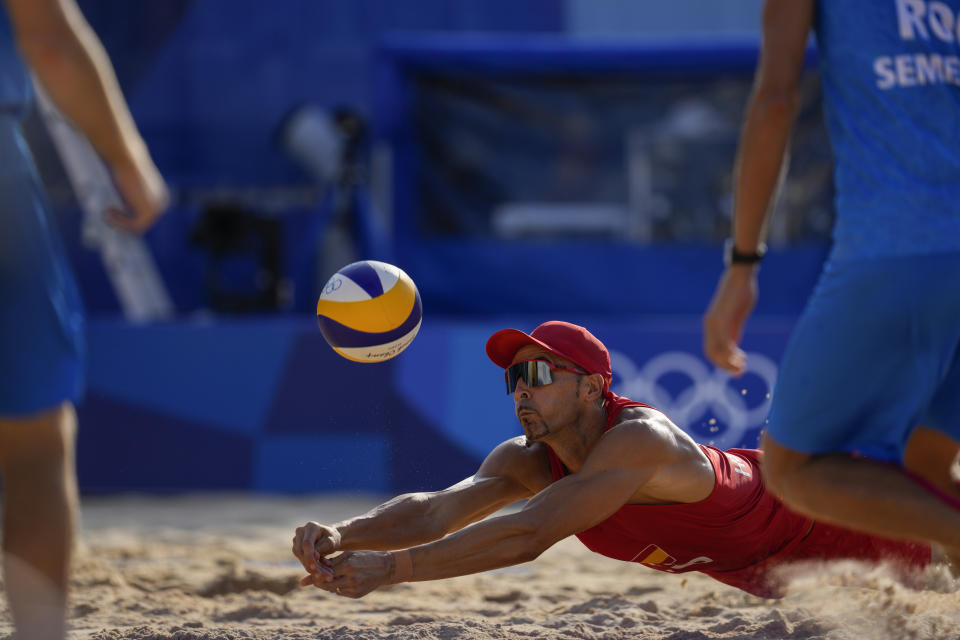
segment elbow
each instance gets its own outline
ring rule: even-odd
[[[505,519],[501,521],[502,529],[495,543],[502,566],[521,564],[535,560],[556,541],[553,537],[549,536],[542,526],[530,519],[513,517],[509,522]]]
[[[535,561],[549,546],[544,546],[534,537],[528,537],[523,540],[521,544],[517,546],[515,555],[511,564],[520,564]]]
[[[518,547],[518,557],[517,562],[529,562],[537,559],[541,554],[552,546],[557,542],[557,538],[542,527],[533,526],[526,531],[522,538],[522,542]]]
[[[785,86],[781,85],[773,86],[761,85],[754,93],[751,99],[751,111],[763,117],[771,119],[792,121],[795,117],[800,105],[800,91],[795,85]]]
[[[17,47],[30,67],[41,77],[45,74],[60,75],[76,73],[76,66],[87,59],[104,60],[106,55],[98,38],[82,18],[78,21],[65,16],[52,16],[50,20],[38,27],[17,30]]]
[[[421,523],[428,540],[437,540],[449,534],[455,527],[443,509],[438,507],[431,499],[431,493],[416,493],[406,494],[397,499],[402,499],[409,510],[410,515]]]
[[[65,40],[54,34],[47,35],[34,35],[22,38],[18,42],[18,47],[25,61],[30,67],[42,79],[46,76],[58,73],[69,66],[69,54],[67,49],[64,45]]]
[[[504,566],[509,566],[527,563],[535,560],[546,550],[547,546],[543,546],[535,537],[529,536],[516,538],[508,544],[501,547],[505,553],[502,557]]]

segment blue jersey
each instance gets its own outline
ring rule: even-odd
[[[836,205],[837,217],[834,233],[834,259],[842,259],[921,254],[960,250],[960,42],[960,0],[825,0],[818,3],[815,27],[820,60],[826,120],[835,158]]]
[[[29,104],[32,97],[32,87],[27,73],[18,56],[14,47],[14,41],[10,25],[5,12],[0,7],[0,110],[19,114],[23,112],[25,106]]]

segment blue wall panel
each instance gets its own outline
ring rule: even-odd
[[[90,354],[88,384],[92,392],[109,396],[130,404],[171,414],[184,419],[203,422],[211,427],[238,433],[255,433],[264,421],[271,405],[295,335],[286,321],[272,322],[243,321],[210,323],[206,322],[143,326],[130,325],[124,322],[99,321],[92,324],[89,333]]]
[[[316,434],[265,438],[257,442],[255,469],[249,488],[260,491],[305,492],[348,491],[363,489],[383,491],[391,486],[390,469],[390,442],[387,436],[345,432],[332,435]]]
[[[488,360],[484,349],[487,338],[501,327],[530,330],[549,316],[516,315],[479,322],[427,317],[420,335],[404,353],[388,363],[358,364],[335,355],[310,320],[268,319],[214,323],[179,322],[160,326],[131,326],[108,320],[91,320],[91,386],[79,412],[81,426],[78,465],[81,488],[85,491],[219,489],[297,492],[359,490],[390,493],[443,488],[471,474],[494,445],[522,433],[504,389],[502,371]],[[791,317],[753,319],[744,346],[750,355],[750,370],[737,381],[707,365],[701,356],[699,316],[642,316],[634,320],[613,320],[599,316],[564,316],[591,329],[611,350],[614,369],[613,391],[657,406],[700,441],[721,446],[755,446],[766,415],[778,361],[792,323]]]
[[[172,405],[167,412],[130,404],[112,397],[91,392],[78,408],[80,423],[77,452],[77,470],[81,489],[85,491],[123,491],[132,490],[161,491],[203,489],[232,490],[250,487],[254,469],[255,441],[243,434],[231,433],[176,415],[178,408]]]

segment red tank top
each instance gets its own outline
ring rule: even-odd
[[[719,450],[709,446],[699,445],[713,466],[716,478],[715,487],[707,498],[699,502],[661,505],[625,505],[603,522],[576,535],[592,551],[612,558],[639,563],[657,570],[674,573],[697,571],[708,573],[738,570],[767,559],[792,543],[799,542],[810,529],[812,521],[788,510],[765,489],[759,470],[760,451],[743,449]],[[606,430],[611,429],[622,408],[648,405],[610,394]],[[548,446],[553,480],[558,480],[568,473],[555,454]]]

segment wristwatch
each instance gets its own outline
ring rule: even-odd
[[[767,250],[765,243],[759,243],[755,252],[751,253],[742,253],[737,250],[732,239],[727,239],[725,243],[724,252],[724,263],[726,267],[735,264],[755,265],[759,263],[765,255]]]

